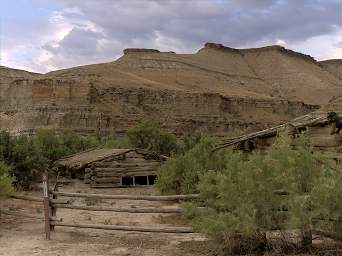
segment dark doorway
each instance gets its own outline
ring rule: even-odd
[[[134,184],[133,177],[122,177],[122,185],[125,186],[133,186]]]

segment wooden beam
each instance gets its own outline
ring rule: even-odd
[[[74,205],[54,204],[52,205],[57,208],[75,209],[79,210],[98,211],[105,211],[116,212],[137,213],[183,213],[185,209],[179,208],[118,208],[99,206],[94,206]]]
[[[14,211],[2,209],[0,209],[0,213],[3,214],[11,216],[15,216],[27,218],[37,219],[41,221],[44,221],[44,216],[42,216],[26,213],[19,211]],[[64,220],[61,218],[51,217],[50,220],[52,221],[56,221],[61,222]]]
[[[44,198],[43,202],[44,212],[44,216],[45,230],[46,240],[50,240],[51,224],[50,218],[50,214],[51,208],[50,210],[49,193],[49,189],[48,176],[44,174],[42,179],[43,181],[43,198]]]
[[[195,199],[199,199],[201,195],[197,194],[177,195],[156,196],[152,195],[115,195],[97,194],[79,193],[61,192],[51,191],[51,193],[61,196],[70,197],[74,197],[95,198],[110,199],[114,199],[121,200],[119,199],[130,200],[137,200],[158,201],[171,201],[182,200]]]
[[[42,202],[45,200],[41,197],[37,197],[22,195],[10,195],[10,198],[24,200],[36,202]],[[61,199],[50,199],[50,201],[54,203],[65,204],[69,204],[70,202],[69,200]]]
[[[43,197],[37,197],[22,195],[10,195],[11,198],[24,200],[38,202],[43,202]]]
[[[121,188],[126,187],[128,186],[124,186],[120,185],[119,181],[118,183],[98,183],[92,182],[91,184],[91,188]]]
[[[321,236],[330,238],[337,241],[342,241],[342,236],[339,234],[331,232],[329,232],[321,230],[312,230],[312,232],[313,234]]]
[[[120,177],[118,176],[114,177],[112,177],[100,178],[96,177],[93,179],[92,180],[97,183],[120,183]]]
[[[66,223],[52,222],[53,225],[58,226],[70,227],[81,228],[100,229],[107,230],[114,230],[127,231],[144,232],[148,232],[167,233],[193,233],[193,229],[190,227],[157,227],[135,226],[131,226],[111,225],[89,224],[78,224]]]

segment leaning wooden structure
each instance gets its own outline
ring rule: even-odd
[[[255,132],[232,138],[223,139],[220,144],[218,144],[214,151],[224,148],[230,148],[240,149],[248,152],[253,150],[266,151],[274,141],[275,138],[278,133],[286,129],[293,135],[297,133],[304,132],[312,146],[328,157],[334,159],[338,163],[340,163],[342,159],[342,132],[336,133],[335,128],[335,124],[328,119],[328,114],[332,112],[316,111],[303,116],[301,116],[283,124],[263,130]],[[336,112],[338,116],[342,116],[342,112]]]
[[[165,161],[167,157],[143,150],[139,149],[119,149],[98,148],[78,153],[61,159],[55,163],[59,173],[70,175],[74,178],[84,179],[85,183],[91,184],[91,187],[96,188],[107,188],[131,186],[142,185],[150,185],[154,184],[156,176],[163,161]]]

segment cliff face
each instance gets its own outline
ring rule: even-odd
[[[16,81],[12,84],[10,93],[13,97],[8,97],[6,104],[2,105],[0,129],[8,129],[15,133],[32,133],[35,129],[45,127],[60,129],[70,129],[84,133],[92,133],[98,131],[105,133],[122,133],[142,120],[158,120],[163,127],[178,134],[189,133],[198,129],[218,135],[222,135],[236,129],[260,129],[273,124],[283,122],[301,114],[315,110],[318,107],[298,102],[292,102],[285,100],[244,98],[223,96],[217,93],[194,93],[170,90],[154,90],[143,88],[124,88],[120,87],[100,88],[90,84],[83,84],[79,82],[66,80],[40,79],[30,81],[24,80]],[[26,88],[24,95],[22,88]]]
[[[110,63],[91,65],[56,71],[42,75],[7,69],[5,78],[0,68],[0,96],[0,129],[8,129],[15,133],[29,133],[40,127],[47,127],[61,129],[66,128],[84,132],[124,132],[141,120],[152,119],[159,121],[164,127],[179,134],[192,132],[197,129],[205,130],[210,133],[221,134],[240,128],[258,129],[283,122],[312,111],[329,102],[333,95],[342,95],[342,80],[316,63],[311,57],[294,52],[278,46],[242,50],[229,48],[218,44],[209,43],[195,54],[178,54],[150,49],[126,49],[122,58]]]
[[[333,60],[328,60],[319,62],[320,66],[321,66],[326,70],[333,74],[339,78],[342,79],[342,60],[340,59],[331,59]]]

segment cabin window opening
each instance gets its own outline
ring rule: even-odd
[[[148,182],[148,176],[135,176],[135,184],[138,185],[149,185]]]
[[[151,185],[155,184],[156,179],[156,175],[149,175],[148,177],[149,185]]]
[[[132,177],[126,176],[128,177],[122,177],[122,182],[121,182],[123,186],[133,186],[134,184],[134,182],[133,177]]]

